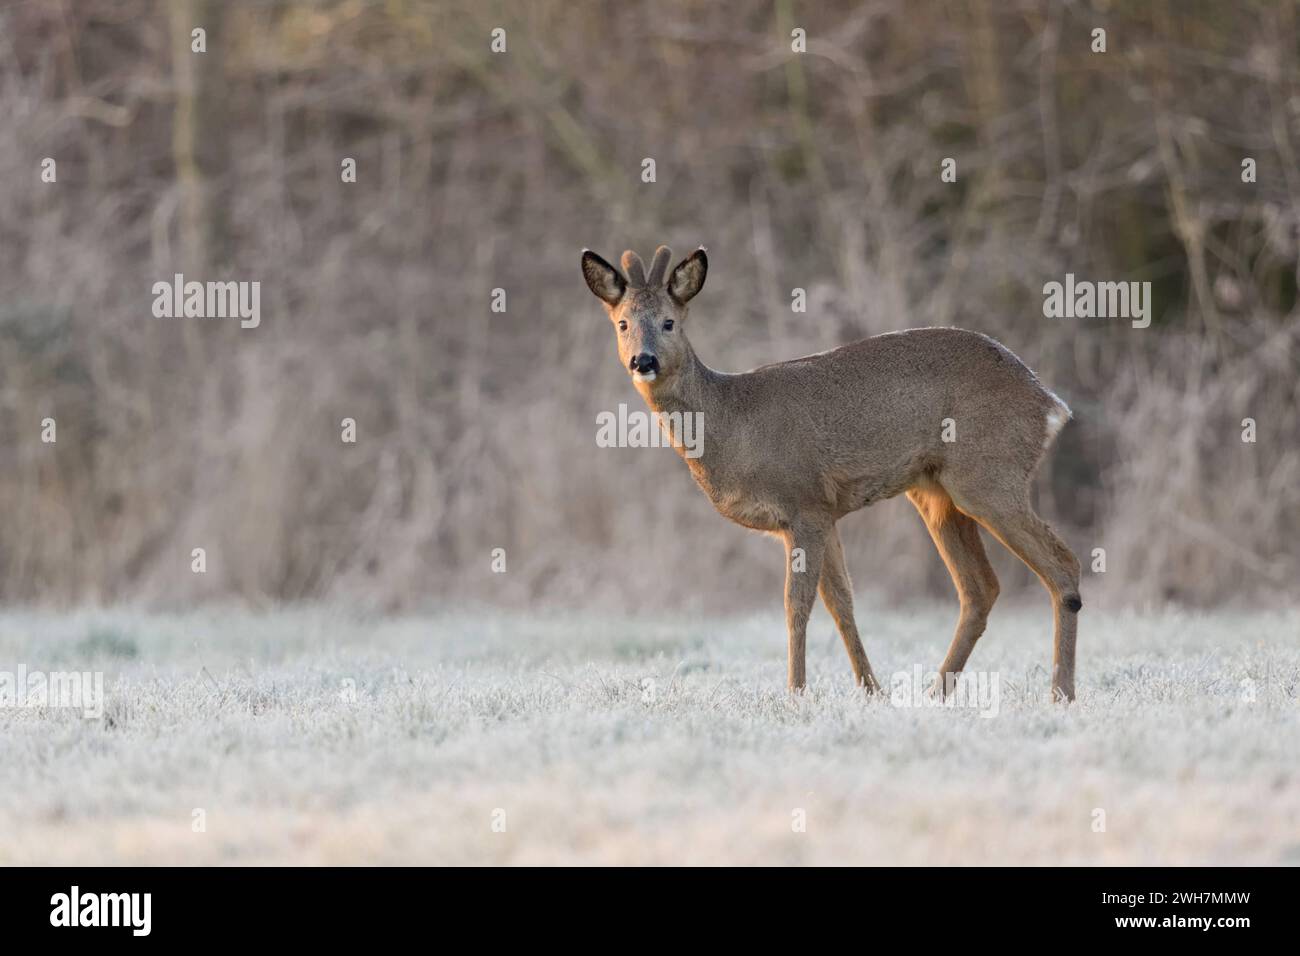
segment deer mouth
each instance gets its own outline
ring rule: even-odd
[[[657,377],[657,371],[652,371],[642,372],[634,371],[632,374],[633,382],[639,382],[650,383],[655,381]]]

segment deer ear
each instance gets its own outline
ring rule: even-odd
[[[683,305],[695,296],[702,288],[706,278],[708,263],[705,251],[702,246],[676,266],[671,273],[667,287],[670,296],[679,303]]]
[[[588,250],[584,250],[582,260],[582,269],[584,278],[591,292],[603,301],[612,306],[617,305],[626,290],[626,282],[615,268],[598,255]]]

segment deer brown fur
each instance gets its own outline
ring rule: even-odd
[[[602,300],[617,330],[620,359],[653,412],[702,412],[705,441],[699,457],[687,457],[680,441],[673,441],[698,484],[721,514],[744,527],[778,535],[787,546],[785,602],[788,632],[788,684],[793,690],[805,687],[806,624],[819,592],[844,641],[856,681],[872,691],[879,688],[856,628],[851,584],[835,522],[876,501],[904,494],[917,508],[953,580],[961,603],[959,620],[936,687],[942,694],[964,667],[1000,589],[981,542],[982,526],[1038,575],[1051,596],[1055,620],[1052,688],[1057,699],[1074,699],[1075,644],[1079,601],[1079,561],[1029,504],[1032,475],[1071,411],[1010,350],[983,334],[952,328],[920,328],[874,336],[836,349],[739,373],[717,372],[698,359],[686,336],[689,302],[704,285],[708,263],[702,247],[667,273],[671,252],[660,246],[648,276],[635,252],[624,253],[625,277],[599,256],[584,249],[582,270],[590,290]]]

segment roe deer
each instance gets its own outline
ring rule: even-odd
[[[818,590],[844,641],[856,681],[871,691],[879,688],[855,626],[851,585],[835,521],[878,500],[905,494],[919,511],[954,582],[960,601],[960,619],[934,689],[948,691],[981,635],[1000,588],[977,530],[982,525],[1028,566],[1050,591],[1055,618],[1052,697],[1073,700],[1080,566],[1075,556],[1030,506],[1030,479],[1071,412],[1013,353],[986,335],[953,328],[922,328],[882,334],[828,351],[739,373],[715,372],[698,358],[686,336],[688,305],[705,283],[708,260],[702,247],[668,272],[672,252],[660,245],[648,273],[632,250],[621,257],[626,276],[588,249],[583,251],[582,270],[589,289],[601,299],[617,330],[618,355],[644,399],[670,433],[675,413],[702,412],[705,440],[699,457],[686,456],[679,436],[668,436],[719,513],[744,527],[779,535],[787,547],[785,605],[788,633],[788,682],[791,690],[805,687],[806,624]]]

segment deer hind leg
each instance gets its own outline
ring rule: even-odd
[[[783,532],[786,551],[785,607],[788,632],[788,685],[791,690],[802,690],[806,685],[805,663],[806,657],[806,628],[808,619],[816,599],[825,550],[827,529],[821,526],[800,526]]]
[[[1039,577],[1051,596],[1055,621],[1052,693],[1056,700],[1073,700],[1075,696],[1075,655],[1077,631],[1077,615],[1082,605],[1079,593],[1080,564],[1072,551],[1033,510],[1029,502],[1029,490],[1027,485],[1016,494],[978,493],[974,497],[965,492],[960,496],[950,487],[959,508],[974,518],[1018,557]]]
[[[852,586],[845,562],[842,545],[837,529],[832,527],[826,538],[825,554],[819,584],[819,592],[826,607],[835,622],[848,654],[856,683],[870,692],[879,691],[879,685],[873,673],[856,627],[853,605]]]
[[[989,613],[999,593],[999,584],[985,552],[977,523],[957,509],[949,495],[939,486],[911,489],[907,495],[920,514],[939,553],[951,576],[960,601],[960,612],[953,639],[941,666],[934,690],[942,696],[947,694],[966,663],[977,641],[984,631]]]

